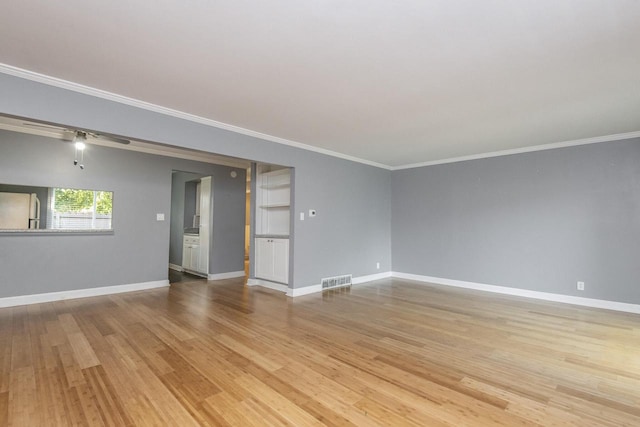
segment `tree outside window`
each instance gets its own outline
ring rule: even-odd
[[[106,191],[82,190],[77,189],[53,188],[51,199],[51,224],[50,228],[59,229],[108,229],[112,228],[113,193]]]

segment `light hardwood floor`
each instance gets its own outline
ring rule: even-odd
[[[0,426],[99,425],[163,425],[174,426],[207,425],[257,426],[278,425],[305,425],[530,426],[640,426],[640,316],[523,299],[388,279],[343,290],[291,299],[271,290],[244,287],[241,280],[183,282],[166,289],[0,309]]]

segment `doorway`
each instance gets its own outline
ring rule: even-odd
[[[194,280],[193,276],[211,280],[244,279],[246,274],[246,197],[247,197],[245,168],[236,168],[219,165],[208,165],[202,168],[197,167],[190,171],[172,170],[169,260],[170,278],[176,281]]]
[[[212,177],[199,173],[173,170],[172,174],[170,238],[169,257],[170,277],[177,281],[182,281],[199,277],[207,280],[209,271],[210,247],[212,220]]]

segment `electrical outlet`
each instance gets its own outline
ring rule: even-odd
[[[376,267],[379,271],[380,267],[380,263],[378,261],[376,264]]]
[[[582,281],[578,281],[577,284],[577,290],[584,291],[585,287],[585,283]]]

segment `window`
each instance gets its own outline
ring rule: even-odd
[[[50,205],[49,214],[47,218],[47,228],[52,229],[82,230],[103,229],[112,229],[112,223],[113,197],[113,192],[60,188],[50,188]]]

